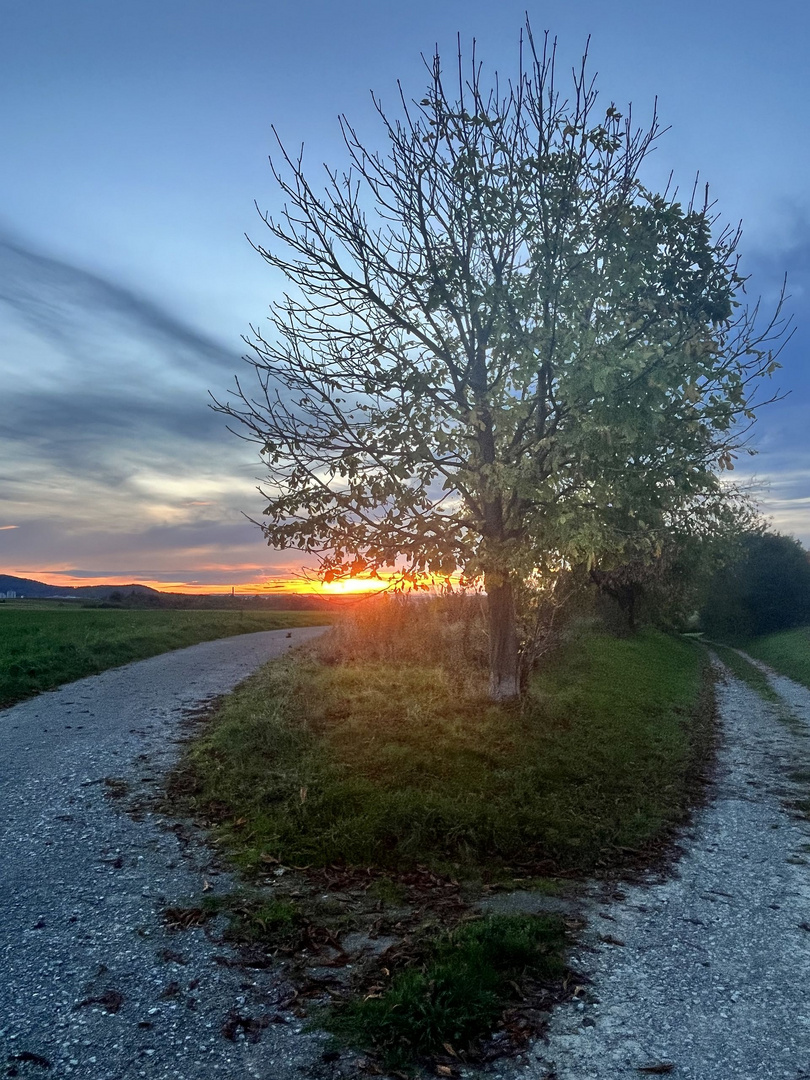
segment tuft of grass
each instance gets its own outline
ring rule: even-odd
[[[393,880],[389,876],[384,875],[373,882],[367,891],[367,895],[382,902],[385,906],[398,907],[404,904],[407,899],[407,891],[400,883]]]
[[[265,895],[240,890],[233,893],[203,895],[200,899],[165,908],[164,915],[169,925],[179,928],[203,924],[220,915],[227,916],[228,924],[224,934],[226,940],[242,945],[262,945],[272,947],[290,944],[298,937],[305,918],[299,907],[289,901],[269,898]]]
[[[746,643],[744,647],[749,654],[762,661],[780,673],[810,688],[810,628],[799,628],[771,634],[756,638]]]
[[[772,703],[780,703],[781,699],[768,680],[767,676],[734,648],[725,645],[713,644],[712,648],[734,675],[749,686],[765,700]]]
[[[100,610],[59,607],[54,609],[1,607],[0,612],[0,707],[74,680],[115,666],[208,640],[257,631],[323,624],[332,621],[329,613],[311,611],[289,612],[266,612],[187,610]]]
[[[274,944],[291,936],[300,924],[301,916],[297,907],[289,901],[269,899],[252,903],[243,902],[231,906],[231,920],[225,936],[229,940],[254,944]]]
[[[490,916],[461,924],[454,931],[438,936],[426,946],[421,964],[396,972],[389,985],[380,995],[351,1000],[333,1010],[325,1025],[339,1040],[361,1048],[381,1052],[385,1066],[396,1068],[409,1064],[414,1058],[452,1047],[455,1052],[468,1050],[475,1041],[490,1035],[502,1014],[505,1002],[514,998],[525,978],[547,982],[559,978],[564,970],[563,953],[565,941],[563,922],[556,917],[522,916]]]
[[[692,775],[711,728],[712,703],[703,651],[693,644],[648,631],[624,640],[590,632],[556,652],[536,678],[522,708],[496,706],[487,701],[484,675],[464,669],[463,675],[431,661],[424,649],[420,662],[392,664],[378,659],[335,664],[309,658],[285,658],[266,667],[229,698],[175,776],[172,791],[186,809],[213,821],[241,867],[258,871],[269,861],[318,866],[340,863],[398,871],[422,865],[457,876],[496,878],[509,866],[551,872],[591,871],[605,864],[631,860],[683,817],[691,797]]]

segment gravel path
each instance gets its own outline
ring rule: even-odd
[[[204,1080],[255,1077],[274,1080],[319,1076],[323,1040],[277,1012],[287,992],[267,974],[227,966],[227,950],[210,942],[200,929],[174,935],[164,928],[160,912],[164,904],[200,895],[207,875],[218,891],[228,891],[228,880],[210,871],[210,852],[190,827],[173,829],[148,811],[137,822],[108,797],[118,789],[153,794],[158,778],[176,758],[180,721],[190,710],[231,689],[266,660],[320,632],[318,628],[250,634],[201,644],[89,677],[0,712],[0,885],[3,907],[0,923],[0,1075],[107,1080]],[[233,1042],[223,1037],[222,1027],[229,1014],[271,1020],[254,1045],[237,1026]]]
[[[528,1060],[503,1070],[502,1075],[563,1080],[604,1080],[663,1073],[691,1080],[797,1080],[810,1075],[810,824],[793,804],[810,796],[810,692],[782,676],[771,678],[786,706],[768,706],[753,691],[726,672],[718,691],[723,733],[714,801],[698,814],[673,877],[631,886],[603,901],[594,893],[587,915],[590,925],[572,962],[589,978],[578,1000],[556,1010],[546,1044],[537,1045]]]
[[[177,755],[180,723],[188,713],[230,689],[264,661],[319,632],[315,628],[261,633],[210,642],[105,672],[0,712],[0,880],[4,912],[0,922],[0,1074],[90,1080],[243,1080],[296,1080],[333,1076],[320,1034],[307,1032],[282,1009],[289,990],[272,973],[229,967],[227,950],[198,929],[175,935],[165,929],[160,915],[164,905],[200,895],[207,879],[217,891],[229,891],[230,879],[214,868],[204,840],[188,824],[176,828],[147,810],[137,821],[108,796],[119,790],[150,795]],[[658,1071],[691,1080],[810,1079],[810,825],[796,804],[810,809],[810,691],[769,672],[785,706],[770,706],[726,671],[718,692],[723,731],[714,801],[698,813],[674,874],[587,900],[588,927],[572,962],[584,977],[578,1000],[557,1009],[547,1038],[521,1062],[503,1063],[493,1071],[504,1080],[613,1080]],[[233,1018],[266,1021],[255,1043]],[[222,1036],[230,1016],[232,1040]]]

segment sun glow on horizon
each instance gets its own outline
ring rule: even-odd
[[[390,581],[381,577],[377,578],[359,577],[349,577],[322,584],[315,582],[311,583],[314,587],[312,591],[322,592],[328,595],[353,595],[384,591],[390,586]]]
[[[247,561],[230,565],[217,559],[194,566],[190,559],[183,569],[161,568],[143,569],[135,567],[95,571],[65,564],[46,567],[34,565],[0,566],[0,573],[33,580],[53,587],[55,592],[61,588],[104,587],[126,591],[129,586],[140,585],[165,594],[212,596],[259,597],[308,596],[339,600],[350,600],[387,592],[420,592],[435,593],[449,586],[452,590],[465,587],[460,574],[438,575],[395,567],[377,573],[371,567],[355,574],[324,570],[322,580],[316,569],[291,562],[274,568]]]
[[[314,577],[299,575],[271,578],[257,576],[257,580],[245,582],[208,582],[178,576],[176,580],[166,580],[127,572],[100,574],[78,574],[69,570],[26,568],[8,568],[0,571],[12,576],[31,579],[53,586],[54,590],[67,587],[102,586],[125,589],[129,586],[141,585],[163,593],[190,595],[217,595],[238,597],[304,595],[335,597],[369,594],[386,590],[390,583],[382,578],[354,577],[323,584]]]

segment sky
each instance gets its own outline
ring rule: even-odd
[[[513,74],[526,0],[413,0],[409,4],[275,0],[0,0],[0,571],[66,584],[136,581],[181,590],[278,588],[296,577],[306,558],[268,549],[255,523],[264,505],[256,489],[262,471],[252,447],[234,437],[209,405],[209,392],[222,398],[243,368],[241,336],[263,321],[281,286],[246,239],[265,240],[257,209],[277,211],[281,203],[268,166],[273,124],[290,147],[302,144],[310,171],[346,163],[336,118],[346,113],[370,147],[384,147],[369,91],[396,113],[398,78],[408,97],[420,98],[427,82],[421,55],[438,49],[452,63],[458,33],[465,47],[474,37],[486,70]],[[810,5],[782,0],[693,0],[665,5],[626,0],[554,0],[527,6],[534,32],[558,37],[559,71],[570,71],[590,37],[590,66],[604,103],[631,104],[641,124],[657,96],[660,120],[668,127],[645,173],[651,185],[663,186],[670,172],[688,190],[696,174],[709,183],[723,221],[744,224],[741,248],[750,297],[772,306],[786,272],[795,329],[773,388],[790,394],[762,411],[742,473],[775,527],[810,543],[810,369],[806,361],[810,332],[810,158],[806,108],[810,95]]]

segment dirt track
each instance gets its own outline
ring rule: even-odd
[[[165,903],[200,896],[211,855],[194,831],[172,831],[154,814],[133,821],[111,794],[154,794],[157,779],[175,757],[181,719],[189,711],[233,687],[266,660],[319,633],[319,628],[264,632],[208,642],[89,677],[0,712],[0,887],[3,899],[0,941],[0,1075],[12,1075],[95,1080],[205,1080],[253,1076],[274,1080],[318,1076],[323,1043],[319,1036],[302,1034],[297,1023],[271,1022],[255,1045],[237,1025],[233,1042],[221,1033],[230,1016],[274,1018],[287,990],[263,972],[246,974],[227,965],[227,949],[212,944],[199,929],[176,936],[165,929],[160,913]]]
[[[175,831],[153,813],[134,821],[111,795],[149,793],[176,756],[179,724],[187,711],[228,690],[266,659],[320,631],[267,632],[198,645],[85,679],[0,713],[0,879],[5,905],[0,927],[0,1059],[10,1075],[111,1080],[301,1079],[333,1076],[320,1035],[305,1032],[282,1006],[289,991],[270,971],[249,972],[228,965],[227,950],[196,929],[177,936],[166,930],[160,915],[165,904],[200,895],[208,875],[219,892],[228,890],[225,874],[214,878],[204,839],[186,828]],[[493,1074],[504,1079],[604,1080],[643,1075],[644,1066],[692,1080],[797,1080],[810,1074],[810,825],[795,804],[809,798],[810,692],[780,677],[772,679],[786,705],[774,708],[727,673],[719,691],[723,735],[714,800],[697,814],[673,876],[623,888],[624,899],[603,900],[595,887],[586,911],[590,923],[573,962],[584,975],[578,1000],[557,1009],[548,1037],[519,1062],[500,1062]],[[233,1017],[261,1019],[261,1040],[253,1043]]]

